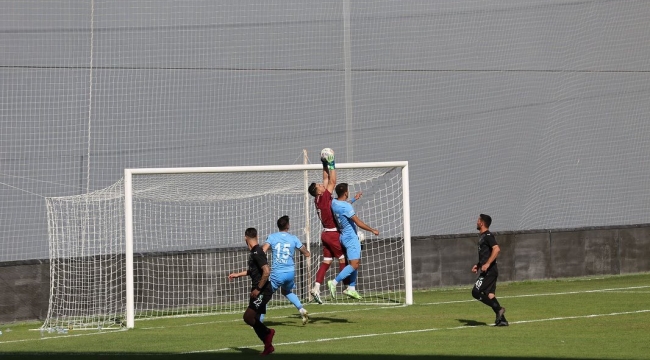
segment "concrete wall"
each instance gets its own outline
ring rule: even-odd
[[[498,259],[500,276],[500,281],[519,281],[523,280],[632,273],[650,271],[650,224],[635,226],[577,229],[495,233],[502,252]],[[475,276],[470,270],[477,260],[477,234],[418,237],[412,239],[413,286],[417,289],[457,285],[468,285],[473,283]],[[49,293],[49,261],[45,260],[0,263],[0,323],[29,320],[43,320],[47,314]]]
[[[50,280],[49,279],[50,269],[48,260],[35,260],[31,261],[4,263],[0,263],[0,323],[29,320],[45,319],[48,309]]]
[[[502,252],[498,259],[500,281],[512,281],[597,275],[620,274],[650,271],[650,225],[598,228],[495,233]],[[470,270],[478,259],[477,248],[477,234],[463,234],[461,235],[418,237],[413,239],[412,248],[413,283],[415,288],[427,288],[454,285],[471,284],[476,277]]]

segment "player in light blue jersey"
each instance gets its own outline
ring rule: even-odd
[[[296,236],[289,233],[289,217],[286,215],[281,217],[277,220],[277,224],[279,231],[268,236],[266,242],[263,246],[263,251],[267,252],[270,248],[272,252],[272,258],[270,279],[273,292],[280,288],[282,293],[299,311],[301,315],[303,326],[308,322],[308,312],[302,305],[297,296],[292,291],[294,287],[295,269],[294,254],[297,249],[306,257],[310,257],[310,252],[307,250]]]
[[[350,284],[343,294],[356,299],[362,299],[356,290],[356,283],[361,255],[361,246],[359,238],[357,234],[357,227],[371,232],[375,235],[379,235],[379,231],[366,224],[357,216],[355,211],[351,204],[347,201],[349,196],[348,187],[348,183],[339,183],[335,189],[338,198],[332,201],[332,209],[338,224],[340,232],[340,241],[346,252],[346,257],[349,263],[333,280],[328,281],[328,287],[332,297],[336,297],[336,285],[340,282],[349,277]]]

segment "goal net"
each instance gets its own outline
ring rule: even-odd
[[[85,195],[47,198],[51,269],[50,304],[44,327],[89,328],[133,327],[136,319],[242,312],[247,306],[251,280],[246,276],[229,282],[227,274],[247,269],[248,250],[244,240],[244,230],[249,227],[257,227],[261,244],[269,234],[277,231],[276,220],[285,214],[290,217],[292,233],[300,238],[312,253],[312,257],[305,259],[297,253],[295,293],[307,304],[310,300],[309,291],[321,260],[320,234],[321,228],[311,197],[306,190],[308,183],[322,181],[321,164],[253,167],[153,169],[126,170],[124,179],[108,188]],[[412,304],[411,286],[408,184],[407,162],[383,163],[338,164],[338,183],[348,182],[351,194],[363,190],[364,197],[353,205],[360,218],[380,231],[380,236],[366,235],[357,287],[364,300],[324,297],[328,304]],[[269,304],[270,308],[291,305],[282,295],[277,293]],[[339,267],[331,266],[326,278],[333,279]]]

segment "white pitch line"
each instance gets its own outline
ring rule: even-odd
[[[100,332],[96,332],[79,334],[71,334],[56,336],[57,335],[42,337],[38,339],[26,339],[14,340],[4,341],[0,342],[0,344],[13,343],[25,342],[30,341],[40,341],[56,339],[67,338],[98,335],[103,334],[107,334],[119,332],[127,331],[127,329],[118,329],[114,330],[104,330]]]
[[[520,295],[502,296],[498,296],[499,299],[524,298],[530,297],[547,296],[551,296],[568,295],[589,293],[608,292],[612,292],[628,290],[650,288],[650,285],[646,286],[638,286],[618,288],[601,289],[593,290],[573,291],[567,292],[551,293],[529,294]],[[460,303],[474,302],[478,300],[472,299],[465,300],[460,300],[428,303],[416,304],[417,305],[438,305]]]
[[[632,314],[636,314],[650,312],[650,308],[646,310],[641,310],[622,312],[613,313],[605,314],[596,314],[576,316],[556,317],[552,318],[540,319],[524,320],[512,322],[509,322],[509,324],[522,324],[540,322],[548,321],[567,320],[575,319],[592,318],[610,316],[627,315]]]
[[[325,342],[363,338],[396,335],[447,330],[455,330],[473,328],[479,328],[484,326],[471,326],[464,325],[460,326],[443,328],[436,328],[409,330],[400,331],[385,333],[377,333],[354,335],[341,337],[327,338],[280,343],[272,344],[276,346],[299,345],[304,344]],[[600,314],[595,314],[574,316],[558,317],[516,321],[510,321],[509,325],[523,324],[539,322],[579,319],[584,319],[611,316],[615,316],[645,313],[650,312],[650,308],[645,310],[641,310]],[[220,352],[233,349],[232,347],[218,349],[206,350],[187,352],[182,354],[195,353]],[[264,345],[256,344],[255,345],[243,346],[235,348],[236,349],[259,348]]]

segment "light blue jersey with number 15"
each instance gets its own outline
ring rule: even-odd
[[[300,249],[303,245],[296,236],[287,232],[277,232],[269,235],[266,242],[270,245],[272,253],[272,272],[294,272],[295,270],[294,254],[296,249]]]

